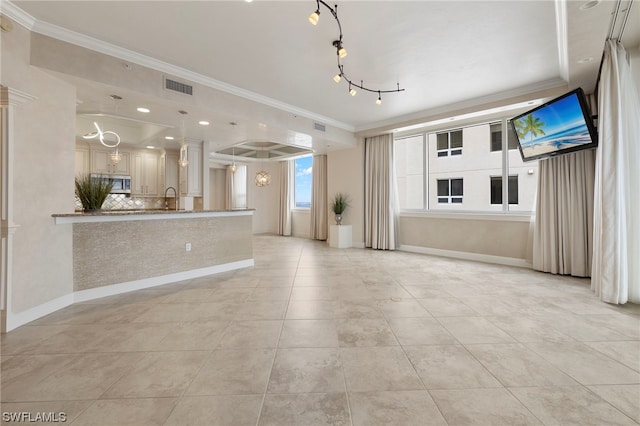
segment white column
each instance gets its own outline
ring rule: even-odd
[[[25,102],[36,99],[35,97],[19,91],[2,86],[0,86],[0,107],[1,111],[0,126],[0,228],[1,240],[0,265],[0,307],[2,314],[2,333],[7,331],[7,312],[11,310],[12,269],[13,263],[12,255],[13,247],[13,236],[19,226],[13,220],[13,169],[14,165],[13,156],[14,139],[13,134],[13,117],[16,106]]]

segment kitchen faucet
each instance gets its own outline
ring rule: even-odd
[[[164,196],[165,200],[165,210],[168,210],[168,206],[167,193],[170,189],[173,190],[174,194],[175,202],[175,209],[177,212],[178,208],[178,202],[177,193],[175,188],[170,186],[171,187],[166,188]]]

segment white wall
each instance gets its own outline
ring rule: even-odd
[[[74,211],[75,123],[76,95],[74,87],[30,65],[30,32],[16,24],[11,32],[2,32],[1,44],[2,56],[1,71],[2,85],[24,92],[37,98],[16,108],[13,115],[14,148],[13,174],[13,203],[14,221],[19,227],[13,236],[13,279],[10,285],[11,291],[9,316],[16,315],[71,293],[73,284],[72,259],[72,225],[55,225],[51,215],[55,213],[68,213]]]

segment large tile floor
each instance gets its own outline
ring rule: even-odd
[[[65,412],[68,424],[83,425],[631,425],[640,423],[640,305],[617,307],[599,302],[591,293],[588,280],[554,276],[522,269],[398,252],[330,248],[322,242],[259,235],[254,240],[255,268],[130,293],[72,306],[2,336],[2,412]]]

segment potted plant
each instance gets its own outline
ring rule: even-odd
[[[349,205],[347,196],[341,193],[336,193],[330,207],[335,216],[335,220],[337,225],[341,225],[342,215],[346,209]]]
[[[93,177],[87,174],[88,175],[78,176],[75,179],[75,193],[82,205],[84,212],[95,212],[101,210],[102,205],[112,190],[113,185],[113,181],[99,177]]]

